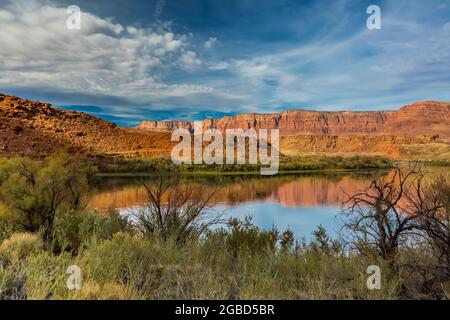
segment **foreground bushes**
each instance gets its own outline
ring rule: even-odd
[[[164,240],[158,236],[140,235],[129,227],[112,234],[111,225],[116,225],[117,217],[103,216],[106,221],[97,225],[96,231],[85,235],[90,241],[84,242],[77,248],[67,246],[65,251],[57,252],[45,250],[39,234],[15,233],[0,245],[0,299],[405,299],[430,299],[447,297],[448,283],[432,283],[425,273],[414,265],[421,261],[426,262],[430,258],[426,244],[400,251],[398,258],[398,267],[393,271],[387,260],[374,256],[363,256],[357,253],[347,252],[340,242],[330,240],[323,228],[318,228],[311,243],[294,242],[290,231],[280,232],[276,230],[263,231],[248,221],[230,221],[226,227],[207,232],[203,237],[180,244],[173,239]],[[66,285],[68,277],[67,268],[72,265],[80,266],[82,273],[82,285],[80,290],[69,290]],[[381,290],[369,290],[365,284],[369,276],[366,272],[369,265],[381,266]],[[85,225],[93,219],[87,215],[80,215],[80,225]],[[429,284],[427,290],[422,289]]]
[[[16,264],[28,256],[32,253],[43,249],[43,243],[39,236],[35,234],[27,233],[15,233],[8,239],[4,240],[0,247],[0,257],[6,259],[12,263]]]
[[[4,227],[0,235],[4,236],[12,229],[17,229],[26,232],[41,232],[46,246],[52,241],[56,216],[60,213],[84,208],[91,172],[91,167],[81,160],[75,161],[64,152],[60,151],[49,157],[44,164],[37,161],[25,158],[11,159],[0,159],[0,193],[2,201],[0,212],[1,223]]]
[[[390,278],[388,269],[383,269],[383,282],[381,290],[370,290],[366,288],[366,267],[375,262],[361,257],[345,255],[341,252],[326,249],[322,251],[319,244],[311,245],[299,244],[281,249],[278,245],[282,236],[273,237],[276,232],[266,232],[247,224],[238,230],[224,229],[212,231],[203,239],[180,246],[171,241],[163,241],[159,238],[142,238],[129,233],[118,232],[109,239],[91,243],[76,255],[66,253],[54,254],[34,246],[32,250],[23,250],[18,248],[28,247],[29,239],[20,235],[14,235],[5,243],[16,242],[14,246],[5,245],[7,255],[2,255],[2,266],[0,270],[0,298],[53,299],[370,299],[374,298],[389,299],[397,298],[401,281]],[[83,280],[81,290],[70,290],[66,288],[67,267],[74,264],[81,268]],[[235,243],[236,238],[244,240],[247,244],[241,247]]]
[[[394,178],[386,182],[379,177],[372,182],[368,190],[352,197],[347,227],[356,237],[350,238],[349,246],[344,246],[341,241],[330,239],[323,228],[319,227],[314,233],[315,240],[311,243],[296,242],[291,231],[262,230],[252,224],[250,220],[232,220],[218,228],[208,228],[219,219],[207,219],[208,200],[204,201],[188,188],[170,188],[180,183],[172,177],[161,176],[150,184],[143,182],[148,196],[147,209],[135,218],[126,219],[117,213],[103,214],[85,211],[82,205],[88,186],[88,171],[71,162],[63,155],[57,154],[42,164],[27,160],[0,162],[0,195],[3,201],[0,211],[0,299],[358,299],[449,298],[449,243],[450,185],[444,176],[422,190],[422,175],[414,170],[405,176],[399,168],[395,170]],[[369,290],[366,285],[368,276],[365,271],[371,264],[381,268],[381,289]],[[69,290],[67,268],[74,265],[81,269],[82,283],[80,290]]]

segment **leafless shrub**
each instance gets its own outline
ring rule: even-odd
[[[407,170],[395,168],[391,178],[381,177],[373,177],[368,190],[349,196],[344,205],[344,237],[351,246],[362,254],[367,255],[377,255],[388,261],[393,265],[401,243],[407,240],[407,235],[413,231],[413,223],[418,217],[420,213],[415,211],[408,200],[414,197],[413,192],[421,192],[421,182],[424,174],[415,166]]]
[[[450,224],[450,182],[445,176],[441,175],[429,185],[425,187],[423,192],[417,193],[417,197],[411,200],[420,217],[415,221],[414,226],[418,231],[422,239],[428,243],[432,253],[432,259],[428,261],[426,267],[431,273],[434,282],[440,282],[450,280],[450,232],[449,228]]]
[[[373,178],[368,189],[364,191],[351,196],[345,201],[343,213],[344,217],[343,236],[350,247],[367,256],[379,256],[388,262],[393,272],[397,273],[401,272],[406,281],[405,296],[412,297],[434,296],[440,298],[448,297],[450,274],[450,183],[444,175],[428,182],[421,170],[416,165],[411,168],[396,168],[390,178]]]
[[[208,190],[206,187],[181,183],[179,176],[160,175],[154,178],[150,181],[141,180],[147,194],[147,198],[146,205],[135,213],[136,226],[140,233],[144,235],[158,235],[164,240],[171,238],[178,243],[184,243],[199,237],[210,227],[223,222],[221,214],[213,211],[215,190]]]

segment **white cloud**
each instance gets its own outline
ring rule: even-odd
[[[384,31],[370,31],[362,26],[358,32],[342,37],[320,39],[276,52],[263,52],[253,55],[246,59],[231,59],[210,65],[209,70],[227,70],[233,80],[225,85],[227,89],[237,94],[246,92],[247,96],[246,105],[275,107],[288,104],[300,107],[305,105],[328,109],[389,107],[426,99],[448,99],[447,92],[450,67],[450,41],[448,37],[449,23],[442,25],[438,28],[425,26],[421,22],[405,17],[403,21],[386,14],[383,21]],[[211,86],[218,85],[212,81]]]
[[[383,30],[367,31],[364,20],[360,24],[352,19],[345,1],[336,2],[337,8],[323,11],[325,16],[315,17],[312,22],[329,24],[326,30],[287,44],[274,42],[267,45],[263,39],[256,41],[254,46],[246,40],[245,30],[220,41],[221,50],[213,50],[220,42],[214,37],[196,43],[197,36],[187,30],[185,34],[176,34],[170,22],[161,22],[156,26],[145,28],[134,25],[121,25],[115,20],[83,12],[81,30],[66,30],[66,9],[44,0],[11,0],[0,8],[0,87],[38,91],[82,93],[94,98],[105,97],[104,101],[130,101],[134,105],[175,108],[221,108],[224,112],[237,107],[249,111],[270,112],[281,106],[337,108],[380,107],[388,101],[398,105],[420,99],[448,99],[450,64],[450,21],[426,19],[421,14],[428,6],[417,3],[417,8],[404,11],[404,4],[385,9],[383,16]],[[204,55],[200,57],[194,48],[199,48]],[[180,68],[190,73],[179,72]]]
[[[192,51],[186,51],[180,56],[179,61],[181,67],[187,70],[191,70],[195,69],[201,65],[202,65],[202,61],[198,57],[196,53]]]
[[[0,21],[5,22],[12,21],[14,19],[14,15],[10,12],[5,10],[0,10]]]
[[[102,18],[81,10],[81,30],[67,30],[65,21],[69,16],[64,8],[38,1],[10,1],[0,11],[0,85],[4,87],[17,88],[49,88],[56,90],[89,94],[105,94],[121,97],[143,97],[179,95],[180,85],[169,85],[164,82],[164,75],[177,66],[177,59],[182,62],[183,67],[194,68],[202,63],[194,51],[184,49],[190,47],[186,35],[176,35],[166,27],[154,28],[138,28],[134,26],[123,26],[108,18]],[[198,87],[186,85],[182,90],[186,94],[199,92]]]
[[[204,43],[204,47],[207,49],[210,49],[218,43],[217,38],[213,37],[211,37]]]
[[[180,85],[173,85],[167,88],[169,89],[171,97],[172,96],[176,96],[181,97],[190,94],[199,94],[210,93],[214,91],[213,88],[205,86],[197,85],[182,84]]]

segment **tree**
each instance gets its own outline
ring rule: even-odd
[[[425,187],[423,191],[417,189],[417,196],[411,200],[415,210],[419,213],[419,217],[414,224],[415,229],[419,230],[421,238],[428,244],[432,252],[432,259],[428,261],[426,268],[432,275],[432,282],[437,282],[441,283],[450,279],[450,186],[450,182],[443,174],[429,185]]]
[[[411,204],[411,200],[416,197],[411,192],[421,192],[423,175],[416,165],[411,168],[395,168],[391,177],[373,177],[368,189],[350,196],[344,203],[344,236],[352,246],[364,255],[374,254],[380,256],[394,266],[399,247],[402,242],[407,240],[407,235],[413,231],[413,223],[420,215]]]
[[[181,183],[179,176],[161,175],[153,178],[151,181],[141,180],[147,194],[147,201],[145,207],[139,210],[134,214],[137,228],[143,235],[158,235],[164,240],[173,239],[178,243],[184,243],[199,237],[211,226],[222,222],[221,218],[221,214],[210,212],[214,204],[213,200],[215,191],[208,191],[205,187]]]
[[[61,210],[76,210],[84,207],[88,188],[89,178],[93,169],[82,161],[72,161],[66,152],[60,151],[47,158],[44,163],[24,158],[5,160],[0,164],[0,194],[6,207],[14,217],[15,228],[21,231],[35,232],[42,231],[44,240],[47,245],[51,242],[55,217]]]

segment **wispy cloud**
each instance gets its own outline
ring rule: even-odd
[[[174,34],[170,29],[157,25],[146,28],[139,28],[132,26],[123,26],[115,22],[110,18],[102,18],[86,12],[81,12],[81,30],[70,30],[65,27],[67,16],[66,9],[33,1],[31,6],[23,6],[22,2],[11,1],[0,13],[0,24],[2,32],[0,34],[0,70],[2,74],[0,85],[13,88],[28,87],[49,88],[66,92],[81,92],[89,94],[129,97],[145,100],[156,96],[161,97],[211,91],[206,86],[189,84],[169,84],[164,81],[164,76],[177,66],[175,62],[179,57],[184,66],[191,68],[202,63],[193,50],[184,51],[190,47],[187,36],[183,34]]]
[[[213,109],[217,115],[244,112],[270,112],[285,108],[314,107],[327,110],[393,108],[416,100],[431,99],[450,100],[450,7],[441,1],[378,1],[382,11],[382,30],[366,29],[366,8],[372,1],[294,2],[289,0],[269,1],[191,1],[187,4],[160,0],[154,3],[154,15],[146,16],[145,1],[122,3],[116,11],[110,1],[99,0],[95,3],[80,0],[83,27],[79,30],[68,30],[65,26],[67,16],[65,4],[42,0],[11,1],[0,0],[0,86],[6,91],[61,104],[81,104],[102,106],[96,114],[117,118],[122,114],[127,124],[144,117],[158,118],[169,115],[178,118],[207,114]],[[124,7],[133,13],[134,20],[125,16]]]

